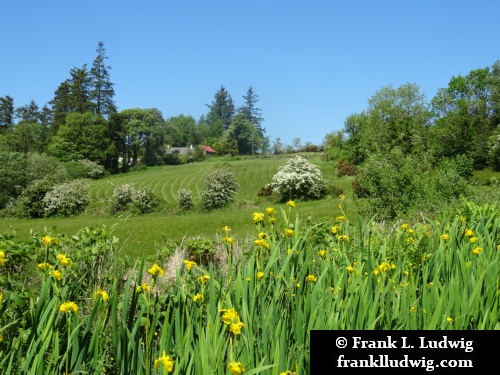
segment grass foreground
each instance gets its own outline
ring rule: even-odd
[[[496,206],[468,203],[458,212],[419,224],[388,228],[368,220],[352,222],[343,196],[336,202],[343,211],[329,223],[301,219],[301,206],[295,202],[254,212],[249,220],[254,229],[251,242],[237,243],[230,221],[221,228],[217,252],[207,257],[183,252],[174,255],[165,263],[140,261],[128,269],[120,268],[116,261],[116,241],[104,231],[84,230],[78,237],[51,235],[36,237],[22,245],[3,238],[1,278],[11,280],[11,288],[3,291],[0,324],[0,366],[11,373],[34,374],[106,373],[111,374],[270,374],[308,374],[310,369],[310,330],[496,330],[500,328],[498,309],[500,277],[500,215]]]

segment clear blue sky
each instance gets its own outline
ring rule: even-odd
[[[86,64],[90,67],[95,57],[98,41],[104,41],[118,110],[133,108],[158,108],[165,118],[182,114],[198,118],[207,112],[217,90],[224,85],[238,108],[250,85],[261,100],[256,104],[262,111],[263,125],[272,142],[278,137],[289,146],[293,139],[320,144],[327,133],[342,129],[347,116],[365,110],[369,99],[384,86],[416,83],[429,100],[455,76],[468,74],[472,70],[492,66],[500,57],[500,0],[422,0],[418,1],[396,0],[307,1],[281,0],[199,0],[89,1],[18,0],[1,2],[1,19],[0,96],[11,95],[17,108],[33,100],[41,107],[51,100],[59,84],[69,77],[69,69]]]

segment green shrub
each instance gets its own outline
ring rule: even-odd
[[[188,210],[192,208],[193,206],[192,196],[192,192],[188,189],[182,188],[178,190],[178,194],[177,198],[178,204],[183,210]]]
[[[187,250],[188,258],[197,263],[201,265],[207,265],[214,260],[215,252],[217,248],[217,243],[213,240],[202,237],[196,237],[198,238],[193,238],[186,241],[185,248]]]
[[[209,172],[205,177],[203,190],[201,191],[202,205],[204,209],[211,210],[224,207],[231,202],[234,194],[240,191],[240,186],[233,172],[226,169],[216,169],[216,170]]]
[[[128,169],[129,172],[137,172],[142,171],[147,169],[147,166],[144,164],[140,162],[139,162],[135,164]]]
[[[88,195],[88,185],[86,181],[81,179],[77,179],[58,185],[53,186],[47,193],[43,199],[45,206],[45,216],[73,216],[83,212],[90,202],[90,199]]]
[[[75,160],[70,160],[72,161],[67,161],[63,163],[66,170],[67,171],[68,179],[72,180],[77,179],[82,179],[87,178],[86,176],[86,172],[83,165],[77,161]]]
[[[76,161],[81,166],[85,174],[85,178],[94,179],[98,179],[103,178],[107,174],[103,166],[96,162],[92,161],[88,159],[84,159]]]
[[[273,190],[279,197],[281,201],[292,199],[320,199],[324,197],[326,193],[326,183],[319,168],[300,155],[288,159],[286,165],[280,167],[277,173],[273,176],[272,181]]]
[[[400,150],[394,149],[388,154],[372,154],[359,170],[355,186],[353,182],[353,190],[358,197],[367,197],[367,202],[364,213],[368,215],[378,215],[378,219],[393,219],[406,216],[415,211],[423,211],[431,214],[437,212],[456,199],[468,193],[466,180],[460,176],[454,163],[450,163],[445,167],[433,168],[431,161],[424,155],[403,155]]]
[[[27,160],[26,155],[22,153],[4,152],[0,152],[0,208],[4,208],[8,202],[18,197],[28,182],[27,173]]]
[[[125,211],[129,211],[138,214],[142,214],[154,211],[159,205],[159,201],[150,188],[135,188],[132,183],[127,183],[116,187],[112,197],[110,198],[111,212],[114,214]]]
[[[33,182],[35,180],[53,181],[55,183],[61,183],[68,179],[68,173],[63,163],[51,156],[44,154],[32,153],[27,156],[27,177],[29,182]]]
[[[22,194],[18,197],[12,210],[15,216],[29,218],[40,218],[46,216],[46,203],[44,199],[46,195],[52,188],[56,184],[51,179],[39,179],[33,181],[23,190]]]

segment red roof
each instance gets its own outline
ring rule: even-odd
[[[201,145],[202,148],[207,152],[211,153],[215,153],[215,149],[214,151],[213,148],[209,146],[205,145]]]

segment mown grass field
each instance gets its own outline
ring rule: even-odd
[[[259,190],[272,180],[273,175],[286,163],[287,156],[282,157],[252,158],[237,160],[214,158],[205,162],[174,166],[151,167],[142,171],[111,176],[100,180],[90,181],[89,195],[93,201],[85,213],[71,218],[54,218],[32,219],[0,218],[0,232],[4,233],[12,228],[20,239],[30,238],[30,229],[40,234],[46,231],[71,235],[86,227],[107,226],[119,240],[122,251],[130,256],[153,255],[168,241],[180,242],[184,238],[200,236],[212,237],[220,235],[222,226],[230,225],[241,240],[253,231],[252,212],[263,211],[270,206],[278,207],[277,202],[270,202],[256,196]],[[180,188],[192,190],[195,207],[200,205],[200,196],[206,172],[218,168],[228,168],[233,171],[241,187],[240,193],[235,195],[233,203],[227,208],[210,212],[203,212],[196,208],[190,212],[180,212],[177,207],[177,193]],[[143,215],[111,215],[105,200],[112,196],[115,187],[127,183],[132,183],[137,187],[149,187],[163,202],[161,211]],[[301,214],[316,221],[329,221],[339,213],[337,197],[330,196],[321,201],[299,202]],[[322,161],[319,154],[309,155],[309,160],[320,168],[326,180],[348,194],[351,190],[352,177],[337,178],[335,174],[334,163]]]

